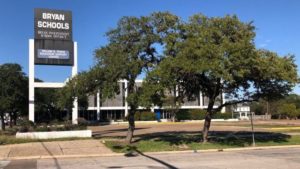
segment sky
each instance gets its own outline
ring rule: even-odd
[[[73,17],[73,40],[78,43],[78,71],[87,70],[95,64],[94,53],[95,49],[107,44],[106,32],[115,27],[119,19],[124,16],[145,16],[158,11],[168,11],[186,20],[192,15],[200,13],[210,17],[221,17],[230,14],[236,14],[242,22],[252,22],[256,28],[256,36],[255,41],[257,48],[264,48],[276,52],[280,55],[293,54],[296,58],[296,64],[300,67],[300,0],[83,0],[0,0],[0,64],[7,63],[17,63],[21,65],[25,73],[28,73],[28,40],[34,38],[34,8],[44,8],[66,10],[71,10]],[[71,75],[71,67],[61,66],[35,66],[36,71],[34,76],[48,82],[62,82]],[[296,87],[293,92],[300,94],[300,87]]]

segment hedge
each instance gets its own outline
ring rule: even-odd
[[[139,111],[135,113],[135,120],[138,121],[151,121],[156,120],[156,118],[155,113],[151,112],[143,111]]]
[[[185,110],[179,111],[176,115],[177,120],[201,120],[205,119],[205,115],[206,111],[201,109],[193,109],[189,110]],[[219,112],[213,115],[213,119],[227,119],[232,118],[232,117],[231,113],[223,113]]]

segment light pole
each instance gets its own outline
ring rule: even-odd
[[[250,112],[251,128],[252,130],[252,146],[255,147],[255,136],[253,122],[253,112]]]

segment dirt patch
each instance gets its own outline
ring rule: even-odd
[[[135,136],[150,134],[174,133],[200,133],[202,129],[203,125],[203,123],[198,122],[200,123],[174,123],[140,124],[136,124]],[[117,124],[119,125],[115,125],[97,126],[89,127],[93,132],[94,137],[125,137],[127,132],[127,124]],[[220,122],[212,122],[212,125],[210,131],[234,131],[232,132],[239,131],[251,131],[251,128],[246,125],[250,125],[250,121],[244,121],[242,122],[237,122],[233,123],[233,122],[228,123]],[[264,128],[256,128],[256,131],[266,131],[266,129]]]

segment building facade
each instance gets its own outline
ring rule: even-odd
[[[95,94],[88,97],[88,109],[85,111],[79,111],[79,117],[83,117],[90,121],[109,121],[113,120],[115,121],[124,119],[128,115],[128,111],[130,108],[127,103],[126,99],[128,95],[127,88],[127,80],[119,81],[120,91],[121,92],[111,99],[102,100],[100,91]],[[184,103],[181,105],[180,109],[203,109],[207,108],[208,104],[208,98],[206,97],[200,92],[196,98],[192,101],[188,101],[188,99],[184,99]],[[170,114],[161,107],[154,106],[147,110],[143,107],[137,108],[142,111],[142,110],[154,112],[157,110],[160,110],[162,119],[166,119],[170,118]],[[224,94],[217,100],[221,100],[214,106],[217,107],[222,102],[224,102]],[[142,85],[142,80],[136,80],[136,86],[138,87]],[[225,112],[225,109],[222,109],[222,112]],[[179,94],[175,93],[177,95]]]
[[[238,118],[242,120],[249,120],[250,116],[250,107],[249,105],[245,103],[240,103],[242,104],[237,104],[234,108],[234,114],[235,118]]]

